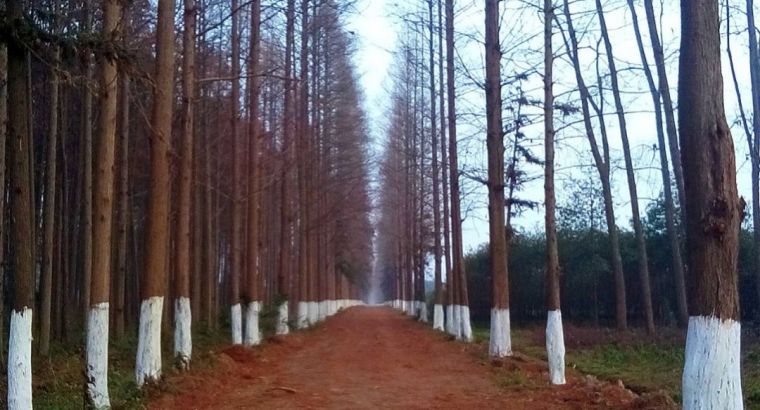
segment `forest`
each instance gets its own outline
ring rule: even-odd
[[[127,408],[595,408],[739,409],[760,407],[760,337],[760,141],[760,53],[753,0],[536,0],[424,0],[404,2],[363,0],[5,0],[0,6],[0,361],[7,370],[0,382],[0,404],[10,409]]]

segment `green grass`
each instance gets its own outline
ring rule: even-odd
[[[83,351],[81,345],[69,345],[53,344],[49,358],[34,357],[34,404],[36,409],[67,410],[82,409],[84,400],[83,396],[84,376]],[[134,365],[137,343],[136,336],[132,335],[112,342],[109,347],[109,371],[108,378],[111,403],[114,409],[143,409],[151,392],[171,388],[164,383],[141,390],[137,388],[134,379]],[[227,333],[198,331],[193,336],[193,354],[192,370],[200,370],[214,365],[211,350],[227,341]],[[171,336],[165,333],[162,338],[164,348],[162,353],[164,376],[173,374],[171,347]]]
[[[639,393],[665,390],[676,402],[680,402],[683,359],[683,348],[681,344],[670,341],[650,341],[644,340],[627,343],[621,343],[601,335],[598,342],[579,348],[568,347],[566,354],[566,366],[613,383],[620,379],[629,389]],[[760,343],[743,343],[742,372],[742,385],[746,409],[760,409]],[[536,330],[518,328],[512,330],[512,339],[515,350],[530,356],[546,360],[545,347],[536,341],[534,335]],[[487,324],[474,324],[474,333],[478,341],[488,341],[489,331]],[[521,375],[517,374],[499,382],[506,387],[520,385]]]

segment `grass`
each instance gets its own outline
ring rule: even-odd
[[[593,332],[598,336],[592,341],[586,340],[578,346],[568,346],[566,354],[566,366],[607,381],[616,382],[620,380],[629,388],[635,392],[640,393],[664,390],[677,402],[681,400],[681,378],[683,363],[683,345],[680,340],[667,337],[661,339],[653,340],[635,335],[624,342],[614,337],[615,332],[604,330],[584,329],[579,331],[587,339]],[[747,340],[753,337],[745,335],[742,345],[742,386],[746,409],[760,409],[760,340]],[[514,348],[524,354],[546,360],[546,352],[542,342],[537,335],[543,330],[534,327],[512,329],[512,339]],[[488,341],[489,331],[487,324],[474,324],[473,331],[477,341]],[[500,382],[506,387],[520,385],[521,375],[517,374]],[[570,341],[577,329],[570,327],[566,332],[566,339]],[[677,331],[667,331],[663,333],[677,334]]]
[[[82,409],[84,400],[83,392],[84,380],[84,360],[83,345],[79,344],[52,344],[49,359],[33,354],[33,367],[34,381],[33,392],[35,409],[67,410]],[[143,409],[152,392],[168,388],[164,383],[145,389],[138,389],[134,380],[134,364],[137,344],[136,335],[129,335],[117,341],[112,341],[109,347],[109,371],[108,378],[111,403],[114,409]],[[214,364],[212,350],[226,342],[228,337],[226,332],[210,332],[198,331],[193,336],[193,370],[207,369]],[[172,375],[175,371],[172,365],[171,343],[172,339],[170,334],[164,333],[162,340],[164,347],[162,354],[164,375]],[[6,387],[4,382],[0,388],[4,400]]]

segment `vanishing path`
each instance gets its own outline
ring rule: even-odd
[[[569,386],[551,387],[547,385],[544,364],[524,357],[493,363],[486,359],[481,346],[467,345],[452,341],[447,337],[388,308],[359,307],[340,313],[314,329],[271,340],[265,346],[251,350],[233,346],[219,353],[219,364],[211,370],[170,378],[166,393],[152,402],[150,407],[158,409],[323,409],[466,409],[529,409],[648,408],[635,405],[632,393],[617,386],[601,382],[590,383],[581,377],[571,378]]]

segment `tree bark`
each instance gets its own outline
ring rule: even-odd
[[[156,39],[156,64],[154,98],[151,121],[151,178],[148,199],[147,220],[145,246],[145,265],[141,306],[136,371],[136,382],[140,388],[147,382],[156,382],[161,376],[161,319],[165,289],[165,280],[168,268],[168,256],[171,182],[170,171],[174,60],[174,0],[159,0]]]
[[[658,146],[664,198],[666,210],[666,228],[671,250],[671,268],[673,272],[677,307],[677,319],[680,327],[686,327],[688,322],[688,312],[687,308],[684,266],[676,219],[676,212],[671,185],[671,179],[667,153],[667,143],[665,139],[665,132],[663,122],[663,116],[660,93],[656,85],[652,71],[648,63],[636,12],[633,0],[628,0],[628,4],[632,14],[632,19],[638,47],[653,103],[657,128]]]
[[[552,39],[553,35],[554,7],[553,0],[544,0],[544,106],[544,146],[545,150],[544,181],[545,209],[546,257],[547,322],[546,331],[546,343],[551,383],[557,385],[565,384],[565,349],[560,298],[560,272],[557,229],[556,224],[555,168],[555,147],[553,74],[554,56]]]
[[[99,99],[100,111],[98,129],[95,188],[93,193],[94,205],[92,280],[91,296],[87,322],[87,347],[86,351],[87,373],[87,398],[90,405],[96,408],[110,407],[107,378],[108,368],[108,338],[112,245],[114,173],[117,113],[117,70],[116,61],[106,54],[99,54],[97,58],[99,69]],[[117,25],[120,19],[120,4],[118,0],[103,1],[103,15],[102,38],[109,44],[115,44],[118,38]]]
[[[13,101],[8,106],[8,115],[7,138],[10,150],[8,154],[10,185],[10,233],[9,238],[13,247],[10,262],[13,274],[11,278],[13,284],[8,353],[8,389],[7,406],[12,409],[32,408],[32,368],[31,357],[32,335],[32,312],[34,305],[34,256],[33,229],[32,225],[34,208],[31,190],[33,182],[30,164],[31,137],[29,126],[29,102],[30,98],[27,81],[29,75],[27,63],[27,51],[23,44],[18,41],[8,41],[7,46],[7,73],[8,101]],[[6,2],[7,15],[14,27],[24,27],[23,4],[20,0],[10,0]]]
[[[191,240],[191,222],[193,174],[195,103],[195,38],[196,10],[194,0],[184,0],[184,14],[182,83],[183,99],[181,151],[179,168],[178,211],[175,239],[175,283],[174,308],[175,317],[174,324],[174,357],[177,368],[181,370],[188,370],[192,354],[192,337],[191,332],[192,314],[190,302]]]
[[[591,115],[589,107],[590,96],[582,75],[582,70],[578,55],[578,43],[572,21],[568,0],[564,0],[564,13],[567,21],[570,44],[565,44],[573,64],[576,78],[580,93],[584,125],[596,166],[602,184],[606,219],[610,244],[611,259],[615,284],[616,304],[616,323],[619,330],[627,330],[627,322],[625,280],[622,265],[622,260],[620,252],[619,235],[616,224],[610,179],[610,172],[609,149],[606,138],[602,138],[604,152],[600,152],[591,121]]]
[[[756,262],[755,275],[757,296],[760,297],[760,145],[759,141],[760,135],[760,60],[760,53],[758,49],[757,32],[754,17],[754,0],[746,0],[748,41],[749,49],[753,115],[752,126],[753,130],[752,134],[747,133],[747,139],[751,161],[752,205],[752,212],[754,231],[753,235]]]
[[[745,204],[737,192],[735,151],[724,109],[719,26],[720,22],[717,0],[681,0],[681,46],[679,78],[679,123],[686,198],[685,206],[688,261],[690,277],[688,288],[690,315],[686,346],[683,379],[683,407],[687,409],[708,408],[742,408],[740,360],[740,332],[737,264],[739,248],[739,237]]]
[[[653,335],[655,331],[654,317],[653,313],[646,241],[640,214],[634,166],[632,159],[624,106],[622,102],[618,80],[618,73],[615,62],[612,45],[610,40],[601,0],[596,0],[597,14],[599,18],[602,36],[605,46],[613,94],[621,136],[630,198],[638,264],[638,270],[641,289],[641,300],[644,310],[645,325],[649,334]]]
[[[486,0],[485,9],[485,53],[486,75],[485,83],[486,103],[487,135],[489,203],[488,207],[489,225],[489,250],[492,281],[492,300],[489,354],[493,357],[504,357],[512,354],[509,321],[509,291],[508,286],[507,243],[505,233],[505,213],[504,151],[502,110],[501,77],[500,22],[499,0]]]
[[[50,72],[50,82],[49,125],[47,143],[45,179],[43,222],[43,255],[42,274],[40,286],[41,290],[40,317],[40,338],[39,351],[41,356],[46,358],[49,354],[51,331],[51,315],[54,245],[56,185],[57,177],[57,153],[59,98],[59,81],[58,74],[60,54],[58,47],[53,45],[51,54],[52,66]],[[53,7],[53,32],[58,33],[58,21],[59,3],[55,1]]]

